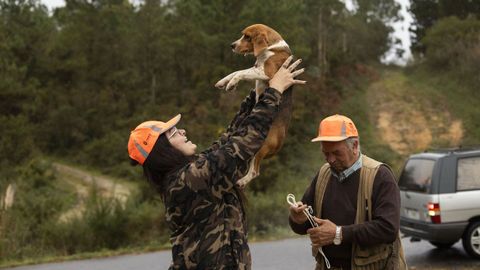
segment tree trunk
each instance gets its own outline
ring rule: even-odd
[[[323,18],[322,9],[320,8],[318,15],[318,45],[317,43],[318,51],[318,63],[320,80],[324,80],[327,72],[326,46],[326,42],[327,36],[326,26],[323,20]]]
[[[152,72],[151,90],[151,101],[154,105],[155,104],[156,94],[156,76],[154,72]]]

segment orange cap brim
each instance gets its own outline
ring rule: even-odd
[[[164,131],[166,131],[171,128],[178,124],[178,122],[179,122],[181,118],[181,114],[179,114],[177,115],[165,123],[166,130]]]
[[[322,137],[317,137],[311,140],[311,142],[327,141],[330,142],[337,142],[345,140],[349,138],[350,137],[340,136],[324,136]]]

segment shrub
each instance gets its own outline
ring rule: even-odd
[[[0,168],[12,167],[22,163],[30,159],[34,154],[36,150],[32,134],[33,128],[31,124],[29,124],[28,119],[24,116],[0,116],[0,130],[2,130],[2,134],[0,137]]]
[[[79,216],[64,223],[56,222],[46,229],[46,233],[49,237],[48,243],[55,251],[56,255],[69,255],[84,252],[92,252],[107,249],[111,250],[123,247],[136,246],[145,246],[151,243],[164,243],[168,241],[169,234],[165,225],[163,208],[156,201],[142,202],[138,200],[135,194],[124,203],[114,198],[108,198],[102,197],[97,189],[93,188],[91,191],[86,203],[86,208],[82,216]]]
[[[80,162],[96,167],[101,168],[103,173],[107,173],[118,176],[132,176],[129,171],[130,167],[127,163],[128,162],[127,141],[128,137],[124,136],[126,134],[116,131],[109,133],[102,137],[97,139],[91,140],[91,142],[87,143],[80,155]]]
[[[16,181],[17,185],[17,189],[14,202],[12,207],[2,215],[0,229],[9,232],[5,234],[0,234],[0,258],[19,259],[26,257],[32,257],[45,254],[49,248],[46,245],[47,236],[44,229],[52,220],[57,218],[58,214],[68,206],[72,200],[72,195],[60,190],[56,189],[56,180],[52,170],[51,164],[42,160],[34,159],[28,163],[26,167],[18,170],[18,175]]]
[[[480,20],[473,17],[469,17],[462,21],[456,17],[449,17],[440,20],[431,28],[427,32],[426,36],[421,40],[427,47],[426,53],[427,61],[432,68],[450,71],[454,71],[463,78],[473,78],[477,83],[479,82],[478,69],[480,65]]]

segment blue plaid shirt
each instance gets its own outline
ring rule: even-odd
[[[362,167],[362,155],[360,154],[358,159],[357,160],[352,166],[345,170],[339,173],[336,173],[332,168],[331,171],[332,175],[341,183],[353,173]]]

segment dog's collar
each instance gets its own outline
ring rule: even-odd
[[[268,47],[267,46],[267,50],[278,49],[284,49],[288,51],[290,54],[291,52],[291,51],[288,44],[283,40],[280,41]]]
[[[270,51],[273,49],[277,49],[284,50],[291,54],[290,48],[289,47],[287,43],[283,40],[280,41],[268,47],[257,56],[257,60],[255,63],[255,67],[263,66],[264,62],[270,57],[275,54],[274,53]]]

